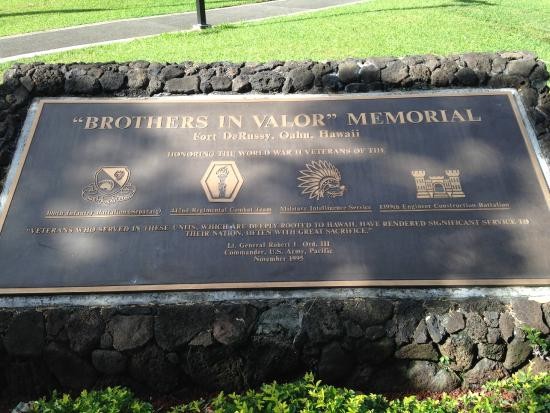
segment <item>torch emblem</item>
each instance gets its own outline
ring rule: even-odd
[[[201,180],[202,187],[209,202],[233,202],[235,199],[243,183],[243,179],[238,168],[234,161],[215,161],[211,162]]]

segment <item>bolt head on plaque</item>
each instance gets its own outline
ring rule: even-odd
[[[241,188],[243,181],[242,176],[234,161],[212,161],[206,171],[201,180],[201,184],[209,202],[233,202]]]

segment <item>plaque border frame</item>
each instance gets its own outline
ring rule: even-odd
[[[260,95],[227,95],[171,96],[140,98],[71,97],[45,98],[35,98],[29,108],[5,182],[0,198],[0,233],[8,214],[11,204],[45,104],[65,104],[89,102],[98,103],[162,103],[185,102],[203,103],[241,101],[289,101],[385,99],[408,98],[425,98],[436,95],[441,96],[507,96],[509,100],[529,155],[530,160],[548,207],[550,210],[550,169],[543,156],[529,117],[517,90],[508,88],[495,89],[479,88],[463,88],[416,91],[362,93],[331,95],[326,94]],[[168,291],[254,289],[325,288],[396,287],[464,287],[493,286],[550,286],[550,273],[542,277],[532,278],[509,278],[463,279],[451,278],[435,280],[429,279],[394,280],[388,279],[344,281],[333,280],[325,281],[296,281],[238,282],[195,284],[164,284],[118,285],[58,287],[32,287],[0,288],[0,295],[99,293],[164,292]]]

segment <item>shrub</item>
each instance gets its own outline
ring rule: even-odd
[[[82,391],[78,397],[74,399],[69,394],[59,395],[54,391],[51,398],[47,400],[44,398],[33,403],[33,412],[40,413],[153,413],[153,408],[151,404],[138,400],[130,390],[118,387],[110,388],[100,391]]]
[[[210,400],[198,400],[169,409],[169,413],[470,413],[543,413],[550,412],[550,374],[545,373],[535,376],[528,372],[520,372],[507,379],[488,383],[478,392],[470,392],[454,397],[444,393],[435,398],[420,399],[415,396],[408,396],[401,399],[388,401],[384,396],[373,394],[361,394],[352,390],[323,384],[310,373],[302,379],[291,383],[279,384],[275,382],[262,385],[258,391],[250,390],[242,394],[228,394],[222,393]],[[33,403],[34,413],[150,413],[154,411],[151,404],[137,400],[129,390],[116,387],[101,391],[83,392],[74,400],[68,395],[53,394],[50,400],[42,399]]]

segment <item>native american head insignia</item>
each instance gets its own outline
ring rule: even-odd
[[[101,167],[96,171],[94,181],[86,186],[82,191],[82,196],[85,200],[101,204],[110,204],[131,199],[135,193],[136,189],[129,181],[130,177],[130,171],[128,167],[122,166],[117,166],[113,167]]]
[[[324,197],[334,198],[343,196],[346,188],[341,182],[341,175],[338,169],[328,161],[319,160],[321,161],[313,161],[306,165],[306,169],[299,171],[300,175],[297,179],[301,183],[297,186],[302,189],[302,194],[318,200]]]

